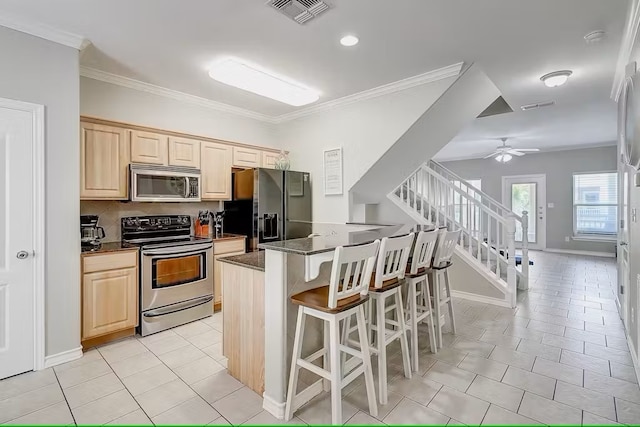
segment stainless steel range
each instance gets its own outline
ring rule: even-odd
[[[123,242],[140,246],[140,334],[144,336],[158,332],[205,317],[213,315],[213,248],[212,239],[191,237],[191,217],[183,215],[166,215],[160,216],[125,217],[121,219],[121,237]]]

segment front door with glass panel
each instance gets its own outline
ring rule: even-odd
[[[523,211],[528,212],[528,226],[527,235],[528,247],[534,249],[545,249],[546,227],[545,223],[546,217],[546,179],[544,175],[532,175],[530,176],[509,176],[503,177],[503,204],[512,210],[517,215],[522,216]],[[517,221],[516,226],[516,246],[522,246],[523,238],[523,229],[521,224]]]

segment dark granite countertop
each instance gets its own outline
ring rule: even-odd
[[[81,254],[87,254],[104,253],[122,251],[138,250],[139,248],[137,246],[124,243],[119,241],[117,242],[104,242],[100,244],[100,246],[92,248],[86,247],[82,247]]]
[[[406,234],[415,231],[423,230],[428,231],[433,229],[433,226],[412,224],[406,225],[387,225],[345,224],[313,224],[314,233],[318,235],[311,237],[259,244],[259,249],[272,250],[302,255],[311,255],[320,253],[333,251],[337,246],[343,246],[368,243],[378,239]]]
[[[240,255],[236,255],[227,257],[218,258],[218,261],[261,271],[265,270],[265,251],[257,251],[255,252],[251,252]]]

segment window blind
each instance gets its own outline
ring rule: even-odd
[[[574,174],[573,179],[574,228],[575,236],[594,235],[610,236],[617,234],[617,222],[618,184],[617,173],[596,173]]]

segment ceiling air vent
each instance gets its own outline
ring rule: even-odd
[[[545,107],[551,106],[555,104],[555,101],[548,101],[544,102],[525,105],[521,106],[522,111],[526,111],[540,108]]]
[[[323,12],[329,9],[329,5],[323,1],[319,0],[270,0],[266,3],[281,13],[300,24],[303,24],[316,17]]]

